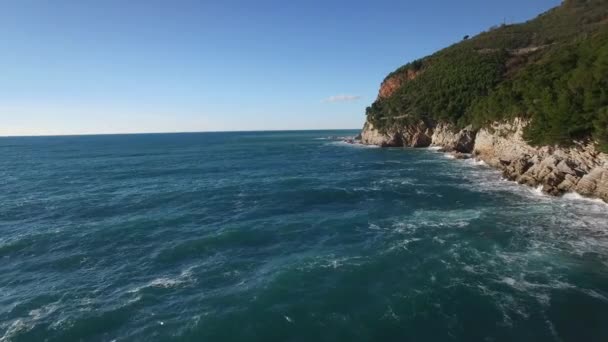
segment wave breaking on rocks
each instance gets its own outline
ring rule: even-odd
[[[358,140],[361,144],[385,147],[433,147],[444,152],[448,152],[456,159],[474,158],[502,171],[506,179],[536,188],[541,188],[544,193],[559,196],[569,193],[577,193],[583,196],[600,199],[608,203],[608,155],[598,151],[595,143],[591,141],[574,143],[572,147],[548,146],[535,147],[528,144],[523,137],[523,131],[528,122],[522,119],[515,119],[509,122],[495,123],[489,127],[476,130],[469,126],[461,130],[448,123],[430,124],[422,121],[387,130],[378,130],[371,122],[366,122]]]

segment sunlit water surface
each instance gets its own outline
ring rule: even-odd
[[[478,162],[453,160],[433,150],[367,148],[342,143],[330,137],[356,134],[350,131],[230,133],[14,138],[0,138],[0,341],[608,341],[608,205],[571,196],[549,198],[532,189],[501,180],[500,174]]]

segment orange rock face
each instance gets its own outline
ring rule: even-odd
[[[383,82],[380,88],[378,98],[382,99],[387,98],[394,94],[405,82],[410,81],[416,78],[421,72],[421,71],[407,70],[404,71],[390,77]]]

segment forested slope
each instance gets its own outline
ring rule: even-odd
[[[497,121],[518,117],[531,120],[525,131],[525,140],[534,145],[560,144],[567,145],[576,139],[591,138],[599,142],[603,150],[608,150],[608,0],[570,0],[532,20],[521,24],[500,26],[451,46],[432,55],[405,65],[386,77],[379,97],[367,110],[367,120],[381,131],[422,121],[430,125],[446,121],[460,127],[471,125],[475,128],[485,127]]]

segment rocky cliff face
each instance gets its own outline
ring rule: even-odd
[[[608,202],[608,155],[599,152],[593,143],[579,143],[567,148],[551,146],[537,147],[530,146],[523,138],[523,130],[528,122],[518,119],[507,123],[497,123],[491,127],[475,132],[469,127],[459,131],[449,124],[441,123],[432,126],[421,122],[387,132],[381,132],[367,122],[361,134],[362,143],[387,147],[415,147],[438,146],[445,150],[460,153],[471,153],[488,164],[503,171],[505,178],[534,187],[542,186],[543,191],[552,195],[559,195],[569,192],[577,192],[588,197],[596,197]]]
[[[404,71],[391,76],[386,79],[381,85],[379,93],[377,98],[383,99],[389,97],[406,82],[415,79],[419,75],[421,71],[408,70]]]
[[[405,146],[410,147],[425,147],[430,145],[432,141],[433,128],[421,121],[420,122],[395,129],[390,129],[384,132],[382,132],[375,128],[370,122],[367,121],[361,134],[361,143],[369,145],[375,145],[383,147],[401,147]]]
[[[510,123],[495,124],[492,128],[480,130],[477,134],[474,150],[475,155],[489,164],[502,170],[505,178],[516,181],[521,184],[537,187],[541,185],[544,192],[554,195],[559,195],[572,191],[580,193],[586,196],[596,197],[608,202],[608,155],[598,152],[593,143],[578,143],[574,146],[567,148],[551,146],[535,147],[528,145],[523,138],[523,132],[526,122],[521,120],[516,120]]]
[[[432,137],[432,145],[441,147],[446,151],[450,152],[469,153],[473,150],[476,137],[476,133],[469,127],[462,130],[457,130],[452,125],[441,123],[435,127]]]

